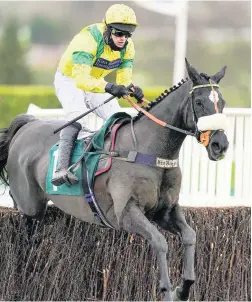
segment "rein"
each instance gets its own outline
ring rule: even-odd
[[[147,111],[140,106],[139,106],[132,101],[128,96],[123,97],[130,103],[132,107],[134,107],[137,111],[141,112],[150,119],[159,125],[164,127],[169,128],[187,135],[196,136],[196,134],[192,132],[185,130],[179,128],[168,124],[165,122],[157,118]]]
[[[141,112],[147,117],[159,125],[163,127],[169,128],[178,132],[195,137],[199,143],[201,143],[206,147],[209,143],[211,131],[210,130],[204,131],[202,131],[198,130],[196,119],[197,117],[196,113],[194,109],[192,95],[195,89],[202,88],[206,88],[211,87],[213,94],[215,110],[218,113],[217,101],[216,100],[215,91],[213,87],[218,87],[219,89],[219,85],[217,84],[212,83],[210,79],[210,84],[199,85],[195,86],[189,91],[192,109],[193,115],[193,120],[195,124],[195,132],[188,131],[171,125],[157,118],[150,113],[141,107],[143,107],[143,102],[149,103],[149,101],[145,99],[143,99],[141,104],[139,105],[135,104],[130,98],[129,96],[124,96],[125,99],[129,102],[131,106],[137,110],[139,112]]]

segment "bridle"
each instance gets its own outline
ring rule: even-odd
[[[147,117],[156,123],[163,127],[165,127],[176,131],[181,133],[195,137],[199,143],[203,144],[206,148],[207,147],[211,138],[211,136],[219,130],[217,130],[211,131],[213,130],[201,131],[199,130],[197,124],[198,118],[195,110],[193,98],[193,94],[194,90],[201,88],[211,88],[213,92],[214,104],[216,113],[218,113],[218,109],[217,102],[216,100],[214,87],[218,87],[219,89],[219,85],[211,82],[210,78],[209,80],[210,84],[208,84],[193,86],[189,92],[189,101],[191,105],[193,117],[194,127],[195,125],[195,131],[190,131],[186,130],[170,125],[163,121],[157,118],[147,111],[140,106],[136,104],[127,96],[123,97],[138,111],[141,112]],[[148,102],[149,103],[148,101],[144,99],[144,102]]]
[[[215,92],[214,87],[220,88],[218,84],[213,84],[209,78],[209,84],[198,85],[193,87],[192,88],[189,92],[189,100],[191,105],[193,116],[193,121],[195,128],[195,132],[192,133],[196,138],[198,142],[202,144],[206,147],[207,147],[211,138],[213,134],[217,132],[217,130],[212,131],[210,130],[204,131],[200,131],[197,124],[198,118],[195,108],[194,102],[193,99],[193,94],[195,89],[204,88],[211,88],[213,93],[215,112],[217,113],[219,112],[215,95]]]

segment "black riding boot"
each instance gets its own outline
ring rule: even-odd
[[[67,171],[70,165],[72,153],[74,148],[75,142],[77,138],[78,134],[82,127],[79,123],[76,122],[71,125],[61,130],[60,135],[59,149],[59,153],[57,169],[52,180],[52,184],[56,186],[60,186],[66,182],[69,184],[74,184],[78,183],[78,178],[69,171]]]

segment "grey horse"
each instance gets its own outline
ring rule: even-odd
[[[121,229],[134,234],[138,234],[148,240],[156,253],[160,272],[160,287],[165,301],[184,301],[188,299],[190,288],[195,280],[194,264],[196,235],[194,230],[187,224],[182,210],[178,203],[182,176],[178,161],[179,152],[186,135],[192,135],[206,147],[209,159],[214,161],[222,159],[228,148],[228,141],[224,131],[225,117],[222,113],[225,102],[220,92],[218,83],[225,75],[226,66],[212,76],[199,72],[186,61],[186,66],[189,77],[166,91],[145,109],[150,114],[158,119],[158,123],[152,120],[141,113],[134,117],[133,123],[127,123],[120,128],[116,137],[115,150],[120,152],[132,150],[142,154],[150,155],[157,160],[154,166],[124,161],[113,156],[111,170],[95,178],[94,189],[96,199],[108,222],[116,229]],[[53,135],[54,130],[63,125],[65,121],[54,120],[50,121],[40,120],[29,115],[23,114],[14,118],[9,128],[5,128],[0,139],[0,177],[10,188],[11,195],[18,210],[24,215],[33,219],[41,220],[45,214],[49,199],[56,206],[65,212],[84,221],[100,224],[95,218],[89,206],[82,197],[55,195],[47,195],[45,187],[48,164],[48,154],[50,149],[59,139],[59,135]],[[167,259],[168,246],[164,236],[160,233],[155,224],[171,232],[180,233],[185,250],[184,259],[183,280],[181,285],[172,290],[168,272]],[[109,149],[110,135],[105,140],[105,150]]]

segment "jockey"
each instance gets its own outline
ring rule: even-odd
[[[81,114],[97,106],[102,103],[112,95],[119,98],[129,93],[126,87],[132,83],[132,71],[135,53],[134,46],[131,36],[137,26],[136,16],[133,10],[129,7],[123,4],[115,4],[107,9],[103,22],[90,25],[81,30],[73,39],[65,51],[59,63],[55,76],[54,83],[56,94],[62,106],[68,121],[72,120]],[[75,142],[81,129],[85,127],[86,118],[85,117],[60,131],[59,156],[57,169],[52,180],[52,185],[59,186],[66,182],[70,184],[78,183],[78,178],[66,169],[69,168],[71,157]],[[117,112],[121,111],[117,100],[113,99],[93,112],[106,121],[109,118]],[[140,102],[144,96],[141,88],[134,85],[134,92],[130,94]],[[103,78],[116,69],[116,84],[107,82]]]

